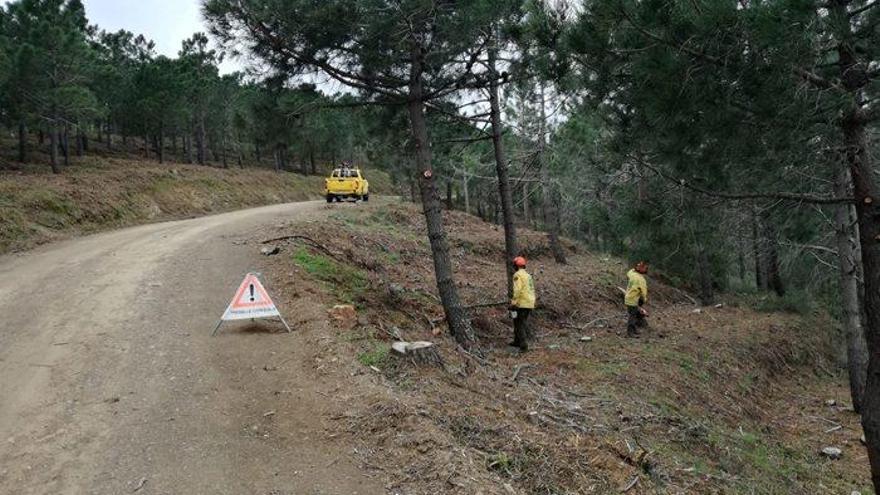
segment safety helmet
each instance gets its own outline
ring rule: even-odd
[[[638,273],[645,274],[648,272],[648,266],[646,262],[644,261],[640,261],[635,265],[635,269]]]
[[[513,259],[513,263],[515,267],[520,268],[524,268],[526,265],[526,260],[523,256],[518,256]]]

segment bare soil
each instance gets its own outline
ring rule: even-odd
[[[209,334],[245,273],[258,269],[260,254],[247,243],[260,227],[323,217],[322,203],[298,203],[133,228],[45,246],[23,254],[0,257],[0,471],[0,494],[291,494],[372,494],[384,492],[384,475],[362,468],[353,446],[332,433],[333,418],[341,413],[330,397],[354,397],[361,393],[359,367],[342,358],[332,373],[317,366],[313,354],[332,338],[323,305],[304,293],[292,300],[286,288],[271,285],[296,333],[286,334],[278,323],[228,324],[215,339]]]

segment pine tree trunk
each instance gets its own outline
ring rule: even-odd
[[[57,129],[57,124],[52,123],[50,131],[50,162],[53,173],[60,174],[61,170],[59,166],[58,157],[58,149],[59,133]]]
[[[848,119],[844,126],[844,146],[847,151],[847,159],[853,179],[864,273],[864,286],[865,334],[869,355],[867,374],[862,406],[862,423],[867,442],[867,448],[871,466],[872,480],[876,490],[880,490],[880,208],[878,192],[866,149],[865,130],[863,125]]]
[[[470,215],[471,209],[469,191],[468,187],[469,185],[469,177],[465,171],[462,175],[462,193],[463,195],[465,212]]]
[[[766,284],[764,274],[764,265],[761,254],[762,254],[761,241],[759,234],[759,216],[756,208],[753,208],[751,213],[752,219],[752,247],[754,262],[756,289],[761,290],[766,289]]]
[[[69,167],[70,163],[70,158],[69,135],[69,129],[67,125],[65,125],[63,133],[61,142],[63,154],[64,161],[63,163],[65,167]]]
[[[26,162],[27,156],[27,130],[24,121],[20,121],[18,127],[18,161],[22,163]]]
[[[843,327],[847,343],[847,358],[849,379],[853,408],[857,413],[861,413],[865,383],[867,376],[868,352],[862,322],[861,299],[859,293],[859,273],[857,263],[860,258],[858,232],[852,228],[854,215],[853,206],[849,204],[836,205],[834,222],[837,244]],[[834,197],[848,197],[851,193],[851,182],[850,173],[847,168],[841,167],[834,185]]]
[[[106,147],[108,151],[112,151],[112,127],[109,121],[108,121],[106,129],[105,140],[106,138]]]
[[[41,128],[38,132],[38,142],[39,146],[43,146],[45,142],[45,134],[44,132]]]
[[[157,142],[159,163],[162,164],[165,162],[164,143],[164,123],[160,122],[159,126]]]
[[[311,174],[313,175],[317,175],[317,170],[314,149],[314,147],[310,146],[309,151],[309,158]]]
[[[560,264],[566,264],[567,262],[564,250],[559,240],[559,224],[557,202],[554,196],[555,192],[551,180],[550,170],[545,158],[546,139],[546,106],[543,83],[540,89],[540,113],[541,117],[540,128],[540,143],[539,156],[543,193],[543,205],[544,227],[547,232],[548,240],[555,261]]]
[[[194,163],[193,155],[192,142],[192,135],[189,129],[187,133],[182,136],[182,142],[184,157],[184,161],[189,164]]]
[[[84,141],[85,137],[82,131],[78,130],[75,140],[76,144],[76,157],[82,157],[84,152]]]
[[[229,168],[228,164],[227,153],[227,140],[226,131],[224,128],[221,132],[221,157],[222,165],[225,170]]]
[[[837,47],[840,75],[844,87],[850,92],[853,106],[841,121],[843,141],[847,164],[851,174],[859,232],[864,282],[864,330],[869,356],[866,381],[862,406],[862,424],[865,435],[874,491],[880,492],[880,195],[875,181],[873,168],[867,146],[866,123],[863,112],[859,107],[863,100],[862,87],[867,64],[859,64],[853,49],[852,28],[849,22],[838,23],[843,32],[838,33],[839,42]],[[835,0],[831,2],[833,14],[841,19],[848,19],[844,0]]]
[[[201,117],[197,123],[196,136],[196,157],[198,164],[203,165],[206,163],[206,135],[204,117]]]
[[[781,297],[785,295],[785,288],[781,276],[779,261],[778,246],[778,241],[776,233],[769,220],[763,221],[764,233],[766,272],[766,278],[768,287]]]
[[[712,275],[708,255],[704,246],[697,246],[698,251],[696,268],[697,272],[697,277],[699,289],[699,297],[701,305],[708,306],[714,303],[714,292],[712,280]]]
[[[498,75],[496,66],[497,48],[494,43],[488,54],[488,63],[490,83],[489,93],[490,105],[490,119],[492,126],[492,139],[496,173],[498,180],[499,196],[503,218],[503,224],[505,236],[505,258],[502,263],[505,268],[507,282],[507,293],[510,298],[513,293],[513,279],[514,269],[512,259],[519,255],[518,249],[513,202],[508,171],[508,165],[503,144],[503,124],[501,118]]]
[[[259,144],[255,142],[254,146],[255,162],[260,165],[261,159],[261,149]]]
[[[443,222],[443,217],[432,169],[430,144],[424,112],[423,91],[423,57],[421,47],[414,43],[411,53],[408,112],[410,119],[415,154],[414,171],[417,175],[430,246],[432,252],[436,282],[450,332],[457,342],[465,348],[470,348],[475,344],[476,338],[465,310],[460,301],[454,280],[452,263],[449,254]]]
[[[447,179],[445,186],[445,207],[448,212],[454,209],[453,198],[453,186],[452,179]]]
[[[531,225],[531,217],[529,203],[529,187],[527,182],[522,182],[523,206],[523,223],[527,226]]]

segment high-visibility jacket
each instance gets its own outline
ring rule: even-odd
[[[527,309],[534,309],[536,301],[534,283],[530,274],[524,269],[518,269],[513,276],[513,297],[511,300],[511,305],[518,308]]]
[[[648,291],[645,277],[634,269],[632,269],[627,274],[628,280],[628,284],[625,296],[625,305],[631,307],[640,306],[640,301],[643,303],[647,302]]]

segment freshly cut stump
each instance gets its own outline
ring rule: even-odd
[[[423,366],[434,366],[439,367],[443,365],[442,359],[436,347],[433,343],[424,341],[416,342],[408,342],[400,341],[392,343],[392,351],[394,355],[408,360],[416,365]]]

